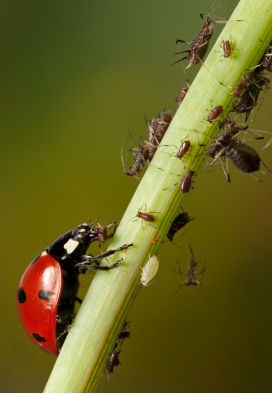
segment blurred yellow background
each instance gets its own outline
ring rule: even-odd
[[[181,0],[96,1],[80,0],[34,1],[2,0],[0,4],[1,88],[1,196],[1,296],[2,304],[1,345],[1,392],[42,392],[55,360],[32,343],[26,335],[18,319],[15,306],[17,284],[26,267],[35,255],[61,234],[91,217],[99,217],[102,225],[120,219],[137,185],[137,180],[124,176],[119,151],[134,145],[146,132],[145,117],[151,118],[165,108],[176,110],[174,98],[184,84],[184,63],[169,67],[177,58],[172,54],[179,49],[174,45],[177,38],[192,40],[203,25],[199,13],[210,11],[211,1],[185,2]],[[158,254],[160,265],[157,280],[141,291],[129,316],[131,337],[125,341],[120,356],[121,364],[110,377],[103,377],[99,390],[106,392],[271,392],[271,175],[259,173],[260,183],[230,165],[231,183],[226,182],[220,166],[203,167],[183,207],[195,218],[175,239],[174,245],[165,241]],[[175,259],[179,259],[185,271],[187,266],[189,242],[206,269],[200,288],[183,287],[175,295],[175,290],[182,279],[175,270]],[[250,118],[252,128],[271,131],[271,109],[270,92],[265,92],[260,109],[256,108]],[[228,17],[237,2],[217,2],[216,15]],[[267,165],[271,165],[271,148],[261,151],[264,141],[255,141],[251,144],[256,148]],[[91,277],[81,279],[83,294]],[[215,39],[222,26],[215,25]]]

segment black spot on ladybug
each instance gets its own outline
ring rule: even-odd
[[[49,300],[51,296],[50,293],[43,290],[40,290],[38,293],[38,297],[41,299],[48,301]]]
[[[18,291],[18,302],[20,303],[24,303],[26,300],[27,299],[26,294],[23,288],[21,286]]]
[[[32,335],[35,340],[39,342],[46,342],[46,339],[38,334],[39,333],[33,333]]]

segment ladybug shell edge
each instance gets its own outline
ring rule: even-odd
[[[59,353],[56,335],[56,324],[57,312],[63,286],[62,271],[59,262],[45,251],[43,251],[27,268],[22,277],[19,283],[18,289],[17,308],[20,319],[25,329],[32,340],[46,351],[55,355]]]

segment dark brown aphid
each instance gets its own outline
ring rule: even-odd
[[[112,237],[113,237],[118,225],[118,222],[114,222],[109,225],[105,226],[103,226],[98,223],[97,222],[97,226],[95,228],[97,236],[98,241],[103,243],[104,242],[108,239]]]
[[[231,41],[229,40],[225,41],[223,41],[223,52],[225,58],[226,56],[226,58],[231,56],[232,46]]]
[[[183,212],[176,216],[176,217],[172,223],[167,235],[168,239],[171,241],[173,241],[174,237],[175,234],[188,223],[192,220],[194,219],[189,216],[187,212]]]
[[[151,214],[139,211],[138,210],[137,217],[143,219],[145,221],[149,222],[153,222],[155,219],[155,217]]]
[[[185,277],[186,276],[186,279],[180,283],[176,291],[176,292],[183,286],[200,286],[200,281],[201,277],[205,270],[204,268],[197,272],[196,268],[199,263],[195,258],[194,255],[193,250],[191,246],[189,246],[190,254],[190,258],[188,268],[186,275],[185,274],[181,271],[179,263],[177,261],[178,265],[179,273]]]
[[[190,170],[184,177],[182,180],[181,187],[180,185],[180,190],[182,193],[186,193],[189,192],[191,185],[192,180],[192,176],[193,176],[195,172]]]
[[[119,335],[118,340],[122,340],[122,341],[130,336],[130,332],[128,331],[121,331],[121,333]]]
[[[113,373],[114,369],[114,367],[117,367],[120,363],[119,359],[119,355],[120,351],[113,350],[113,351],[108,357],[106,367],[109,373]]]
[[[252,82],[253,84],[254,76],[254,72],[251,72],[246,75],[246,76],[242,78],[240,82],[235,86],[233,91],[235,96],[237,97],[241,96],[241,95],[247,88]]]
[[[186,141],[183,141],[176,155],[179,159],[183,158],[186,153],[187,153],[191,146],[191,144],[189,140],[184,140]]]
[[[241,113],[245,113],[245,121],[247,121],[251,111],[256,105],[260,93],[260,89],[256,87],[253,86],[253,88],[245,91],[233,104],[233,110],[236,112]]]
[[[130,332],[128,331],[127,330],[128,323],[126,321],[122,329],[114,346],[113,350],[109,355],[107,359],[106,368],[107,369],[109,373],[113,373],[115,367],[117,367],[120,363],[119,359],[119,355],[121,351],[123,343],[124,340],[130,336]]]
[[[177,54],[188,53],[188,55],[180,59],[173,64],[177,63],[185,59],[186,59],[190,62],[186,68],[187,69],[193,65],[198,64],[202,60],[205,55],[211,38],[213,33],[213,22],[208,16],[205,18],[205,22],[199,34],[194,40],[189,43],[185,41],[180,39],[176,40],[176,43],[187,43],[189,46],[188,50],[177,52]],[[204,19],[204,14],[200,14],[201,18]]]
[[[240,170],[247,173],[251,173],[259,170],[261,160],[257,152],[253,148],[246,144],[240,141],[235,138],[238,133],[239,128],[232,129],[231,124],[225,127],[230,127],[230,131],[224,131],[218,135],[209,148],[208,155],[214,159],[210,165],[212,165],[218,157],[219,158],[224,157],[231,160],[232,163]],[[225,171],[226,178],[230,182],[229,174]]]
[[[235,87],[233,91],[235,96],[238,97],[233,104],[233,111],[240,113],[246,113],[245,120],[246,122],[251,111],[257,104],[260,92],[262,91],[264,86],[265,86],[270,82],[267,78],[262,75],[261,71],[258,67],[254,72],[250,72],[244,77],[241,80]]]
[[[219,117],[223,112],[223,107],[221,105],[217,105],[219,106],[214,107],[209,114],[207,120],[208,122],[212,123],[212,121]]]

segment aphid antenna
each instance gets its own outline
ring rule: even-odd
[[[268,147],[272,145],[272,139],[271,137],[267,143],[266,143],[262,149],[263,150],[267,149]]]
[[[187,89],[189,90],[191,85],[191,84],[188,78],[186,78],[185,81],[185,87],[184,85],[182,89],[180,89],[181,92],[181,90],[186,88]]]
[[[144,140],[144,143],[147,147],[147,145],[152,147],[153,148],[157,149],[159,147],[164,145],[160,145],[160,140],[159,142],[154,134],[155,141],[157,145],[156,145],[149,141]]]
[[[200,16],[203,20],[206,19],[211,22],[213,23],[220,24],[225,24],[231,21],[232,22],[242,22],[245,20],[237,19],[238,20],[231,19],[227,19],[224,17],[215,15],[209,12],[210,13],[201,13]]]
[[[124,157],[123,147],[121,147],[121,160],[124,174],[125,172],[126,174],[127,169],[125,164]]]
[[[218,80],[212,73],[206,65],[204,61],[203,60],[199,58],[200,63],[201,63],[208,72],[212,78],[222,86],[228,88],[232,90],[233,89],[232,86],[228,85],[223,82]],[[185,69],[185,70],[189,68],[190,66],[189,64]]]
[[[268,172],[271,173],[272,172],[270,168],[264,163],[265,162],[261,160],[261,162]],[[263,172],[262,171],[262,173],[263,173]]]

